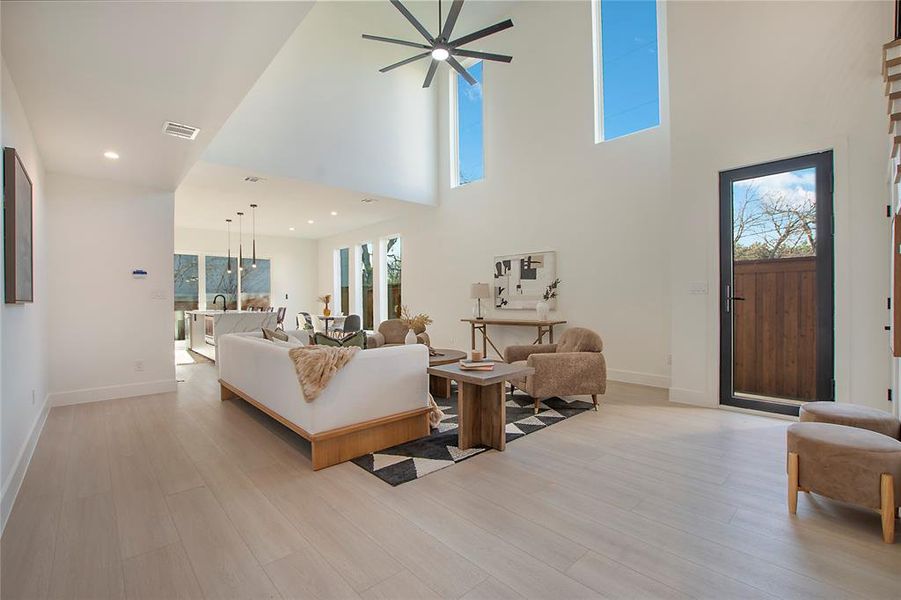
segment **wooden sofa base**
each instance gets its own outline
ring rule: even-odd
[[[220,380],[221,400],[226,400],[240,398],[257,408],[310,442],[312,450],[312,466],[315,471],[367,454],[427,436],[430,432],[428,407],[421,408],[315,434],[311,434],[235,387]]]

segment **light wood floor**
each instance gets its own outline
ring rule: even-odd
[[[240,401],[219,402],[213,365],[179,366],[179,393],[52,409],[2,541],[2,598],[411,598],[757,598],[899,598],[901,594],[901,544],[883,545],[878,515],[802,494],[796,519],[788,517],[785,504],[784,421],[724,411],[667,405],[658,390],[613,384],[598,413],[589,412],[509,444],[505,453],[491,452],[394,489],[350,463],[312,473],[303,441]]]

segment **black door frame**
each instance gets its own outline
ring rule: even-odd
[[[733,314],[732,307],[734,290],[733,271],[733,211],[732,182],[812,167],[816,167],[817,221],[816,252],[817,334],[816,364],[817,374],[816,388],[818,400],[835,400],[834,365],[834,216],[833,151],[823,152],[724,171],[719,175],[720,197],[720,283],[719,289],[720,333],[720,404],[797,416],[799,411],[799,406],[738,397],[733,394]]]

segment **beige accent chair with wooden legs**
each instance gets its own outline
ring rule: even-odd
[[[589,329],[575,327],[565,331],[557,344],[545,344],[513,346],[505,348],[504,357],[507,363],[532,367],[536,371],[527,377],[510,381],[511,385],[522,390],[535,399],[535,413],[538,414],[541,400],[557,396],[590,395],[596,411],[598,407],[597,396],[605,394],[607,379],[606,367],[601,336]]]
[[[405,344],[405,338],[409,328],[399,319],[389,319],[380,323],[377,331],[367,336],[367,348],[374,348]],[[417,342],[427,346],[431,345],[430,339],[424,328],[418,328],[413,330],[417,338]]]
[[[796,514],[798,491],[813,492],[833,499],[874,509],[881,514],[883,539],[887,544],[894,541],[896,511],[901,500],[901,441],[873,430],[826,422],[799,422],[789,426],[787,433],[788,506],[790,514]]]

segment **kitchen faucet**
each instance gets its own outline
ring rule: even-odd
[[[221,294],[217,294],[214,298],[212,302],[215,306],[217,300],[222,297],[222,306],[223,312],[227,312],[227,304],[225,295]]]

